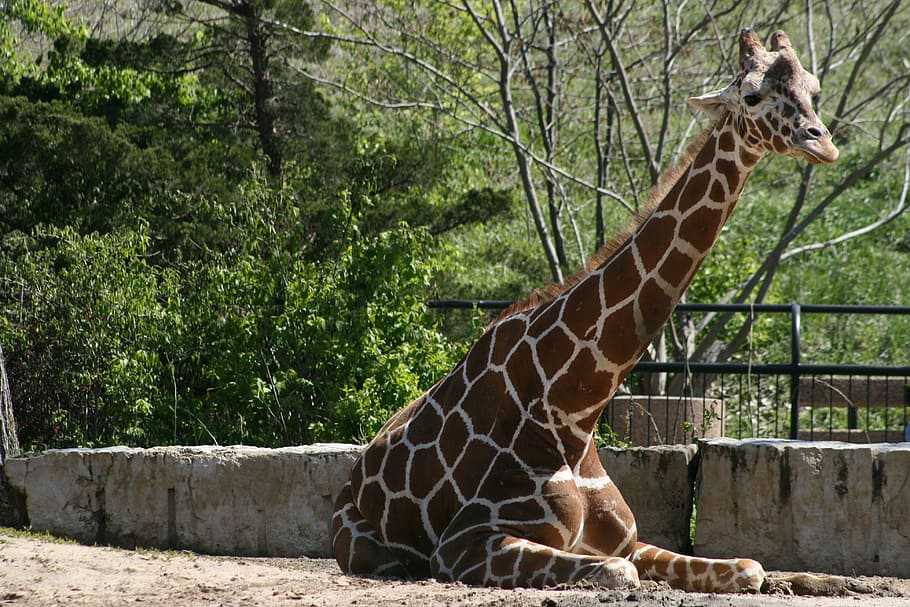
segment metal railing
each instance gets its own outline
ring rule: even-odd
[[[789,361],[781,363],[674,361],[640,361],[624,383],[626,394],[634,394],[638,414],[629,413],[626,395],[616,396],[602,418],[606,430],[624,439],[637,436],[633,441],[642,444],[666,442],[679,432],[677,425],[685,427],[682,434],[689,437],[701,434],[693,425],[700,423],[702,432],[706,431],[705,420],[710,417],[720,418],[720,433],[726,436],[844,440],[852,442],[910,442],[910,365],[824,364],[803,362],[802,321],[806,315],[877,315],[900,316],[910,321],[910,307],[869,305],[761,304],[707,304],[687,303],[676,306],[674,314],[711,313],[749,313],[755,323],[758,314],[789,315]],[[512,302],[497,300],[433,300],[427,304],[432,309],[473,309],[500,310]],[[653,388],[656,383],[662,386],[677,385],[668,398],[665,390]],[[654,382],[655,374],[661,374],[664,382]],[[681,375],[685,381],[672,382]],[[732,390],[729,376],[735,377]],[[640,425],[638,432],[631,426]]]

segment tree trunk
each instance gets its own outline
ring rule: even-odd
[[[18,455],[20,450],[16,431],[16,426],[13,414],[12,403],[5,366],[5,360],[1,346],[0,349],[0,467],[4,464],[6,458]]]
[[[283,164],[282,151],[275,130],[275,118],[272,106],[273,88],[269,70],[269,65],[267,33],[262,26],[261,16],[255,6],[249,4],[244,18],[246,23],[247,37],[252,68],[254,104],[256,117],[256,125],[262,149],[267,158],[269,175],[274,178],[281,177]]]

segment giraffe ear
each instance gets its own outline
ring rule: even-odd
[[[689,97],[687,101],[690,108],[696,111],[703,111],[713,117],[720,117],[732,102],[732,96],[729,87],[723,89],[694,97]]]

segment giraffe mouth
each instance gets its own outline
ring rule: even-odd
[[[821,139],[808,140],[794,144],[794,149],[797,154],[812,164],[830,164],[835,162],[839,156],[839,150],[833,143],[829,137]]]

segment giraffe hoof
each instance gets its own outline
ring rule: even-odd
[[[605,563],[591,576],[590,581],[598,585],[608,589],[617,589],[636,588],[640,587],[639,576],[636,567],[629,561],[621,558],[617,558]]]
[[[760,593],[766,577],[763,567],[759,562],[749,559],[738,559],[736,566],[736,575],[735,580],[738,590],[742,592],[749,592]]]

